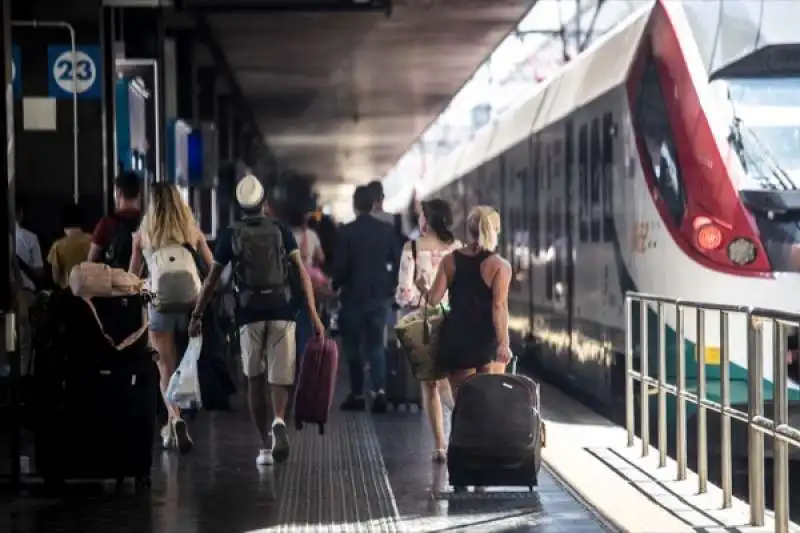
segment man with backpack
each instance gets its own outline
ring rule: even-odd
[[[141,190],[141,178],[135,173],[126,171],[117,176],[114,183],[115,203],[115,211],[113,215],[104,217],[99,221],[94,230],[88,260],[94,262],[101,262],[113,267],[127,270],[129,267],[133,244],[133,234],[138,230],[141,219],[140,194]]]
[[[190,321],[189,335],[200,335],[202,315],[226,266],[231,262],[236,306],[236,321],[240,329],[240,341],[243,371],[249,382],[248,403],[262,443],[256,462],[260,465],[271,465],[273,461],[284,462],[289,456],[289,442],[285,418],[290,389],[294,383],[296,361],[295,316],[290,279],[290,269],[296,269],[310,319],[317,335],[324,335],[324,328],[316,309],[313,286],[303,263],[298,245],[290,229],[267,214],[264,188],[255,176],[247,175],[236,186],[236,199],[244,213],[243,219],[222,231],[218,236],[213,265],[203,285]],[[266,397],[268,383],[274,414],[271,428],[268,423],[269,409]]]

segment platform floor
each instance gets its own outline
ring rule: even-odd
[[[63,498],[47,498],[34,488],[26,496],[0,498],[0,531],[11,533],[252,533],[293,532],[428,532],[441,531],[558,533],[600,533],[608,529],[549,472],[543,470],[537,492],[492,492],[482,495],[447,494],[446,467],[434,465],[430,459],[432,444],[424,414],[404,411],[383,415],[335,413],[324,437],[312,427],[292,434],[292,456],[286,464],[260,469],[255,465],[255,435],[243,406],[232,413],[203,414],[190,426],[197,446],[190,456],[179,457],[171,453],[157,454],[153,471],[153,486],[149,492],[136,493],[131,485],[119,491],[112,485],[72,484]]]

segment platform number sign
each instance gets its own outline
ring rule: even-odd
[[[11,72],[13,92],[15,97],[21,96],[22,92],[22,83],[21,79],[22,71],[22,61],[21,50],[18,45],[12,45],[12,55]]]
[[[90,99],[101,98],[101,74],[100,70],[101,60],[100,46],[82,45],[77,48],[73,62],[71,46],[58,45],[48,47],[49,83],[49,96],[56,98],[72,98],[74,89],[77,93],[78,98]]]

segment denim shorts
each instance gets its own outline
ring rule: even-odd
[[[150,331],[161,332],[167,332],[184,331],[188,329],[188,319],[189,317],[187,313],[163,313],[156,310],[153,306],[149,306],[148,311],[149,325]]]

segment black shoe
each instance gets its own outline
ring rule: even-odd
[[[346,411],[362,411],[366,408],[366,404],[365,400],[363,396],[357,396],[351,392],[342,404],[341,406],[341,410]]]
[[[289,456],[289,450],[290,446],[286,424],[281,422],[273,425],[272,429],[273,445],[272,453],[275,461],[279,463],[286,461]]]
[[[381,414],[386,413],[388,408],[388,404],[386,396],[384,392],[378,392],[374,398],[372,404],[372,412],[376,414]]]

